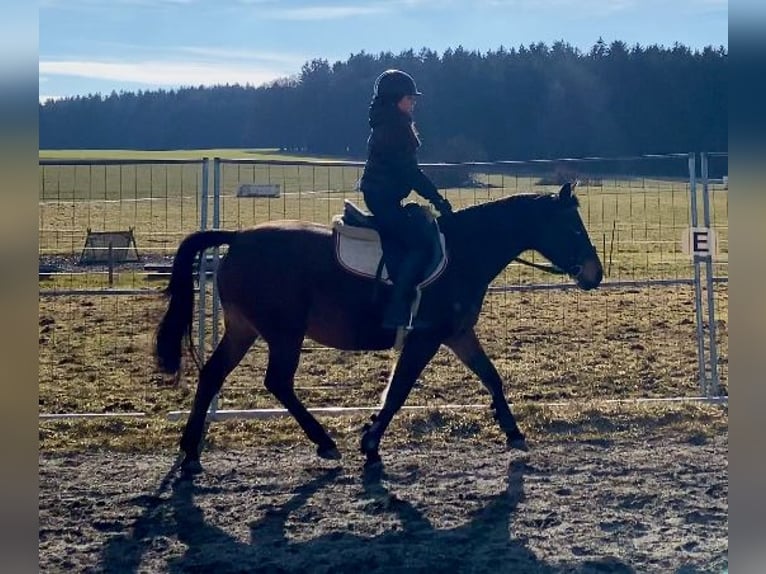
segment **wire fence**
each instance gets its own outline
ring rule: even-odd
[[[512,194],[530,191],[556,191],[564,181],[579,180],[578,193],[585,222],[602,255],[608,278],[599,294],[576,292],[568,280],[512,263],[494,282],[477,330],[506,380],[526,379],[519,399],[550,400],[602,397],[646,397],[697,396],[701,393],[694,313],[694,262],[682,249],[682,238],[691,226],[690,206],[692,194],[689,175],[689,153],[655,157],[457,164],[426,164],[424,168],[457,209]],[[362,166],[353,163],[301,164],[244,160],[220,160],[215,168],[218,175],[219,227],[243,229],[272,219],[295,218],[328,223],[347,199],[365,207],[357,185]],[[259,380],[266,357],[265,348],[250,354],[228,381],[218,407],[248,409],[274,405],[269,395],[253,389],[253,380]],[[341,381],[327,379],[318,387],[309,367],[298,375],[298,384],[324,404],[339,404],[361,384],[352,374]],[[439,380],[415,389],[413,403],[432,404],[460,394],[466,378],[456,367],[449,382],[438,371],[424,373],[423,380]],[[720,246],[716,284],[726,284],[728,244],[726,220],[728,195],[722,183],[711,183]],[[380,370],[378,362],[371,366],[378,384],[370,387],[365,399],[374,402],[389,365]],[[365,353],[358,353],[349,363],[369,377]],[[272,197],[241,197],[252,188],[279,195]],[[320,347],[308,345],[315,365]],[[447,351],[438,361],[453,367]],[[216,319],[210,329],[214,334],[221,331]],[[727,378],[724,371],[721,384],[726,388]],[[723,294],[718,306],[726,308]],[[451,393],[442,390],[452,384]]]
[[[184,236],[200,227],[202,189],[207,185],[207,163],[202,160],[69,160],[40,160],[39,207],[39,247],[41,274],[51,287],[58,290],[112,287],[145,287],[146,274],[151,274],[152,264],[170,262],[178,244]],[[130,233],[135,245],[114,245],[114,259],[121,264],[109,285],[109,261],[105,253],[99,264],[86,265],[82,258],[89,234],[113,232],[116,237]],[[127,257],[119,251],[134,250],[141,262],[121,263]],[[100,248],[108,251],[108,244]]]
[[[555,191],[565,180],[577,180],[582,216],[605,266],[606,277],[600,290],[585,293],[573,288],[570,281],[513,263],[494,280],[476,330],[507,383],[508,393],[514,401],[542,401],[692,397],[701,394],[700,380],[711,375],[710,357],[714,349],[720,393],[728,394],[728,156],[709,153],[705,186],[711,228],[716,232],[717,252],[710,261],[710,288],[695,280],[695,260],[681,248],[692,224],[692,196],[699,193],[690,174],[689,153],[663,156],[425,165],[425,169],[457,209],[519,192]],[[347,198],[365,208],[357,186],[363,165],[354,162],[218,160],[167,161],[40,162],[40,413],[105,412],[158,414],[188,406],[193,386],[175,385],[155,373],[151,357],[152,336],[166,304],[157,293],[166,283],[173,254],[184,235],[204,227],[242,229],[278,219],[301,219],[328,224]],[[374,405],[384,387],[394,356],[392,352],[356,353],[323,349],[308,341],[295,384],[308,405],[320,407]],[[456,359],[443,349],[425,370],[408,403],[423,405],[487,402],[482,389]],[[218,408],[272,408],[280,406],[261,385],[267,349],[257,345],[226,381]],[[90,234],[131,231],[138,261],[120,261],[114,256],[86,265],[80,261]],[[212,288],[208,282],[201,307],[201,342],[209,354],[223,327]],[[701,326],[696,315],[698,285],[704,305]],[[183,377],[192,384],[196,375],[188,363]],[[700,361],[699,338],[704,338],[706,363]],[[714,317],[715,345],[710,346],[710,317]],[[527,254],[532,261],[543,262],[537,254]]]

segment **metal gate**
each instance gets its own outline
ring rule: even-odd
[[[596,298],[584,299],[569,283],[511,264],[493,284],[484,306],[490,323],[485,332],[494,338],[492,353],[502,374],[513,378],[516,359],[525,354],[535,362],[532,376],[554,388],[559,381],[583,374],[584,396],[621,400],[728,397],[728,155],[724,153],[683,154],[634,158],[600,158],[424,165],[455,205],[466,206],[530,189],[555,189],[561,179],[579,178],[583,215],[609,272]],[[121,282],[110,285],[111,276],[105,268],[75,269],[73,262],[91,230],[133,229],[141,256],[148,254],[166,266],[184,235],[196,230],[243,228],[274,219],[293,217],[328,223],[347,198],[364,205],[357,184],[363,165],[359,162],[204,159],[196,160],[40,161],[40,358],[41,390],[49,385],[55,390],[41,393],[41,416],[142,415],[153,410],[157,389],[143,351],[161,301],[155,297],[157,283],[146,284],[150,274],[166,281],[166,273],[134,268],[119,273]],[[217,249],[200,259],[196,341],[203,354],[219,341],[221,314],[213,275],[219,256]],[[226,385],[222,399],[229,408],[242,410],[243,398],[253,394],[252,377],[261,377],[264,352]],[[685,364],[675,372],[652,372],[653,355],[665,352],[651,334],[665,328],[674,338],[669,353]],[[108,393],[110,407],[99,413],[66,413],[68,392],[84,397]],[[688,309],[683,325],[667,325],[662,316],[666,308]],[[573,308],[587,308],[590,314],[579,327],[582,337],[572,329],[580,317],[558,303],[565,300]],[[105,353],[97,365],[77,366],[77,355]],[[564,393],[537,396],[525,391],[529,400],[579,400]],[[114,394],[108,383],[118,377],[134,386]],[[611,378],[629,382],[633,388],[598,386]],[[657,387],[656,379],[667,376],[677,381],[669,390]],[[358,406],[345,403],[342,385],[335,396],[342,407]],[[42,269],[49,262],[61,265],[57,272]],[[616,353],[598,346],[616,343]],[[564,339],[571,348],[555,347]],[[265,395],[254,402],[268,405]],[[458,388],[460,381],[443,381]],[[681,253],[685,241],[689,252]]]
[[[632,176],[616,173],[613,186],[618,190],[625,181],[627,192],[647,195],[653,162],[672,162],[679,175],[669,175],[670,188],[682,189],[679,194],[689,199],[681,205],[686,217],[674,221],[672,248],[662,229],[664,248],[668,253],[687,249],[689,275],[677,272],[673,277],[655,273],[639,278],[612,277],[601,284],[604,290],[623,290],[693,287],[698,392],[664,399],[721,400],[721,364],[726,365],[727,352],[723,358],[719,351],[721,336],[717,324],[726,322],[717,315],[716,299],[727,296],[728,270],[728,179],[726,175],[713,178],[709,175],[710,161],[718,162],[717,171],[726,170],[727,154],[700,154],[689,153],[635,158],[591,158],[580,160],[550,160],[534,162],[501,162],[454,164],[427,164],[423,167],[434,175],[457,183],[447,194],[454,200],[454,195],[480,201],[493,195],[493,186],[501,179],[498,187],[504,192],[525,191],[522,174],[531,174],[535,181],[550,184],[553,179],[568,176],[567,172],[595,173],[606,168],[635,170],[642,177],[640,182]],[[289,217],[305,218],[328,223],[333,214],[338,213],[342,200],[349,199],[364,203],[356,186],[363,164],[356,162],[269,161],[245,159],[237,160],[215,158],[213,165],[213,228],[244,228],[268,220]],[[519,282],[512,281],[513,273],[507,270],[489,290],[495,294],[527,292],[565,291],[573,287],[565,283],[552,283],[549,277],[525,277]],[[219,338],[219,311],[214,282],[208,283],[213,311],[208,329],[200,328],[200,343],[206,331],[210,334],[209,345],[215,345]],[[615,225],[610,229],[596,229],[603,232],[603,254],[611,267]],[[264,416],[256,409],[236,409],[232,407],[221,416]],[[479,180],[474,189],[461,189],[460,180],[467,172]],[[585,181],[585,186],[606,189],[609,184]],[[215,266],[219,256],[216,249],[212,261]],[[717,193],[715,207],[710,197]],[[677,202],[672,208],[679,211]]]

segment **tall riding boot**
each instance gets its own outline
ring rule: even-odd
[[[424,263],[421,254],[416,252],[408,254],[406,258],[401,264],[396,282],[393,287],[392,296],[383,318],[383,327],[393,329],[409,324],[415,288]]]

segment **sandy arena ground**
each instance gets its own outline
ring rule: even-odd
[[[721,573],[728,566],[728,434],[711,438],[653,435],[643,440],[536,442],[529,453],[506,453],[496,444],[471,445],[456,439],[446,447],[412,446],[403,451],[381,450],[386,466],[381,475],[363,474],[361,455],[348,451],[340,464],[318,460],[306,444],[290,448],[203,452],[204,473],[190,482],[169,473],[174,455],[127,455],[114,453],[40,454],[40,572],[148,572],[285,573],[436,572],[495,573],[624,572]]]

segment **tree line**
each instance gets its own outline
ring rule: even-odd
[[[438,53],[429,49],[399,53],[353,54],[345,61],[312,60],[304,64],[297,75],[259,86],[233,85],[87,95],[46,102],[39,107],[39,144],[41,149],[123,149],[278,148],[312,154],[364,158],[368,132],[367,111],[375,78],[386,68],[400,68],[412,74],[423,94],[416,109],[416,124],[423,140],[420,156],[424,161],[483,161],[515,159],[638,155],[693,151],[724,151],[728,150],[727,50],[723,47],[692,50],[685,46],[629,46],[617,40],[609,44],[599,39],[587,53],[562,42],[496,49],[484,53],[457,48]]]

